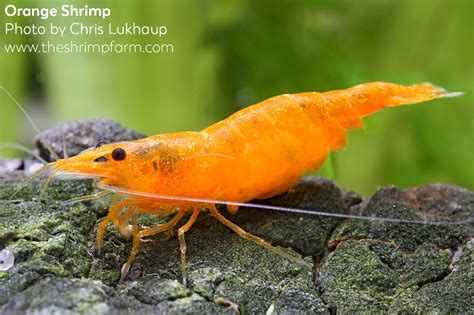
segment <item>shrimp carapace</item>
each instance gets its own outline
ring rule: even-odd
[[[184,132],[154,136],[139,140],[105,145],[85,151],[77,156],[57,161],[49,165],[55,173],[68,172],[101,177],[101,187],[114,186],[116,194],[123,198],[113,200],[109,213],[99,226],[97,234],[97,244],[101,243],[106,225],[111,222],[123,232],[128,231],[128,224],[132,219],[133,245],[132,254],[123,269],[122,280],[138,251],[141,238],[170,229],[177,224],[186,212],[192,209],[192,214],[189,220],[179,231],[183,273],[185,275],[185,248],[184,234],[194,223],[202,206],[207,207],[218,220],[242,236],[289,258],[293,256],[257,237],[247,233],[224,217],[216,210],[215,204],[223,200],[237,203],[229,206],[230,212],[235,213],[239,204],[250,200],[271,197],[286,191],[297,182],[304,172],[317,170],[324,162],[329,152],[337,150],[345,146],[347,130],[363,127],[362,118],[383,108],[425,101],[436,98],[460,95],[455,93],[450,93],[429,83],[405,86],[390,83],[374,82],[359,85],[349,89],[319,93],[311,92],[276,96],[244,109],[217,123],[199,132]],[[164,225],[139,231],[136,216],[140,213],[174,216]],[[158,196],[175,196],[172,200]],[[193,202],[193,200],[208,200],[205,202]],[[182,203],[175,198],[183,197]]]

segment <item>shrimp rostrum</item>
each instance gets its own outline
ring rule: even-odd
[[[305,172],[316,171],[323,163],[330,152],[340,149],[345,145],[347,130],[363,127],[363,117],[386,107],[415,103],[437,98],[457,95],[427,83],[405,86],[389,83],[375,82],[358,85],[349,89],[318,93],[314,92],[276,96],[246,108],[199,132],[184,132],[157,135],[139,140],[110,144],[87,150],[74,157],[59,160],[47,165],[54,173],[74,173],[102,178],[98,186],[121,196],[112,200],[108,214],[99,225],[97,233],[97,245],[101,245],[107,224],[111,222],[125,235],[131,228],[133,243],[130,257],[123,267],[121,280],[123,280],[139,250],[140,242],[142,238],[166,231],[176,226],[187,212],[191,212],[188,222],[178,228],[183,279],[186,274],[186,245],[184,236],[194,223],[202,208],[206,208],[221,222],[241,236],[290,259],[296,259],[282,249],[273,246],[261,238],[250,234],[231,222],[217,210],[216,204],[228,202],[228,212],[237,213],[239,203],[244,203],[253,199],[264,199],[283,193],[295,184]],[[136,216],[141,213],[153,214],[170,217],[166,223],[150,228],[139,230]],[[175,196],[170,199],[163,196]]]

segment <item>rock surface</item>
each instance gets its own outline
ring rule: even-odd
[[[114,121],[101,118],[87,120],[73,121],[61,123],[41,133],[41,136],[45,138],[50,143],[52,148],[60,158],[64,158],[64,148],[69,156],[75,156],[85,149],[96,146],[100,142],[108,143],[133,140],[144,138],[145,135],[126,128]],[[48,162],[54,161],[53,157],[43,142],[41,137],[37,136],[35,140],[39,155]]]
[[[0,302],[3,314],[49,313],[72,314],[222,313],[275,313],[280,314],[303,313],[326,314],[363,312],[368,313],[469,313],[473,310],[474,280],[473,222],[460,225],[426,225],[341,219],[256,209],[241,209],[237,215],[225,215],[241,227],[304,258],[310,267],[291,262],[236,235],[206,212],[202,213],[193,227],[186,235],[188,265],[188,287],[181,285],[179,247],[176,235],[162,234],[143,241],[139,254],[124,284],[118,284],[121,266],[127,259],[131,246],[111,225],[108,229],[103,247],[99,253],[94,243],[97,224],[107,211],[107,200],[66,205],[65,200],[92,193],[95,188],[91,180],[56,180],[41,194],[43,179],[37,180],[20,191],[10,200],[17,187],[26,177],[21,171],[0,177],[0,250],[6,248],[15,255],[15,265],[6,271],[0,271]],[[329,212],[435,221],[456,221],[470,219],[474,211],[474,193],[455,186],[438,184],[403,190],[393,187],[382,188],[370,198],[364,199],[340,188],[331,181],[316,176],[304,179],[286,194],[264,201],[269,204]],[[163,219],[145,216],[140,219],[141,226],[151,226]]]

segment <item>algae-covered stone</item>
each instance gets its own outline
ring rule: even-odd
[[[423,186],[418,188],[403,190],[396,187],[388,187],[380,189],[368,202],[366,206],[362,208],[361,215],[370,216],[423,221],[430,222],[462,221],[470,218],[474,212],[474,194],[468,190],[449,185],[442,185],[438,184]],[[367,238],[376,239],[394,242],[403,249],[413,251],[421,244],[429,243],[439,247],[453,249],[467,240],[473,233],[474,223],[443,225],[394,223],[390,222],[350,220],[338,226],[331,238],[329,245],[333,247],[343,240]]]
[[[425,284],[413,294],[405,299],[400,299],[391,307],[390,311],[394,313],[427,313],[450,314],[459,314],[472,313],[474,306],[473,298],[474,294],[474,269],[473,265],[474,255],[473,241],[469,241],[459,249],[462,253],[458,261],[450,269],[444,276]]]
[[[274,304],[274,310],[279,314],[309,313],[314,314],[327,314],[328,310],[327,306],[320,296],[316,287],[313,281],[313,275],[303,272],[285,284]]]
[[[389,217],[418,220],[423,218],[429,221],[466,221],[466,224],[440,225],[421,225],[384,222],[363,222],[351,220],[339,225],[332,235],[329,245],[334,250],[326,257],[319,271],[318,283],[324,300],[330,308],[346,313],[359,311],[374,312],[390,312],[394,310],[421,313],[426,311],[466,313],[472,310],[468,296],[472,291],[473,278],[451,273],[450,265],[454,250],[472,237],[472,222],[468,222],[474,211],[474,194],[464,189],[446,185],[432,185],[403,191],[394,187],[383,188],[376,193],[361,210],[363,215],[378,216],[384,214]],[[417,301],[424,302],[424,307],[415,306]],[[438,301],[428,307],[429,301]],[[473,256],[468,258],[472,264]],[[461,304],[455,297],[462,299]],[[457,288],[453,282],[459,284]]]
[[[109,314],[112,308],[106,303],[107,295],[105,288],[99,283],[77,280],[53,278],[40,279],[40,280],[28,288],[11,299],[3,308],[3,314],[32,314],[36,313],[47,314]]]
[[[40,197],[41,186],[40,182],[35,182],[21,190],[15,195],[15,200],[8,200],[18,188],[12,183],[19,183],[26,178],[17,175],[0,178],[0,195],[5,200],[0,200],[0,248],[7,247],[15,256],[15,265],[0,277],[0,304],[4,304],[13,295],[27,288],[40,279],[48,275],[60,277],[83,277],[87,275],[91,265],[92,259],[89,253],[89,233],[96,223],[96,214],[92,208],[82,204],[66,205],[61,200],[66,200],[81,194],[90,193],[92,187],[89,181],[61,181],[53,183],[44,195]]]
[[[318,280],[324,301],[342,313],[349,313],[358,311],[377,312],[387,312],[393,303],[401,303],[410,299],[414,292],[425,284],[444,278],[448,274],[449,262],[449,255],[446,251],[438,249],[430,245],[424,246],[415,252],[410,254],[402,251],[392,243],[387,243],[374,240],[348,240],[339,244],[334,252],[327,257],[321,268]]]

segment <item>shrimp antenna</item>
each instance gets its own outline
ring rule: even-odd
[[[228,201],[185,197],[164,195],[143,192],[107,185],[101,185],[99,182],[99,188],[125,194],[141,196],[151,198],[170,200],[174,200],[186,202],[191,202],[209,204],[222,204],[243,207],[257,208],[262,209],[285,212],[331,217],[352,219],[387,222],[412,224],[435,225],[458,225],[470,223],[474,221],[472,217],[464,220],[456,221],[431,221],[415,220],[391,218],[345,214],[324,212],[320,211],[294,208],[260,204],[254,203]]]
[[[14,149],[25,152],[36,158],[36,159],[45,164],[47,164],[49,163],[32,150],[22,145],[16,143],[4,142],[5,143],[0,143],[0,148],[7,148]]]
[[[12,201],[15,196],[24,188],[34,180],[40,174],[50,166],[50,164],[45,164],[25,180],[19,184],[19,185],[12,195],[11,194],[10,198],[7,200]]]
[[[58,160],[60,159],[47,140],[44,136],[39,130],[25,110],[20,104],[13,96],[11,93],[6,90],[6,88],[1,85],[0,84],[0,89],[4,91],[23,113],[26,117],[31,125],[37,133],[41,140],[55,159]]]

